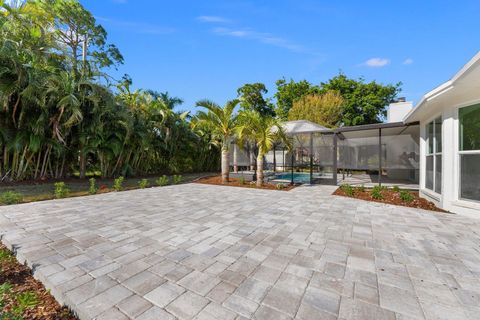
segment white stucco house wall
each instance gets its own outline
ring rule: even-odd
[[[405,117],[403,121],[406,123],[419,121],[420,125],[420,173],[419,186],[421,196],[435,202],[439,207],[452,212],[480,217],[480,51],[450,80],[424,95],[420,102]]]

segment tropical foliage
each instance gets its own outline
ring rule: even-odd
[[[227,102],[223,108],[211,101],[207,100],[202,100],[197,102],[197,106],[205,108],[208,111],[198,111],[194,124],[195,127],[201,130],[205,130],[211,133],[211,141],[221,149],[221,163],[222,181],[223,183],[228,182],[229,176],[229,150],[230,146],[233,141],[235,132],[238,126],[237,117],[235,113],[235,108],[238,104],[240,100],[234,100]]]
[[[328,92],[337,92],[344,100],[340,115],[340,123],[346,126],[350,126],[377,123],[381,122],[386,116],[386,106],[395,100],[400,91],[401,83],[384,85],[375,81],[367,82],[363,78],[355,79],[350,78],[341,72],[340,74],[317,86],[305,80],[297,82],[290,80],[288,83],[285,79],[277,80],[277,92],[275,95],[277,102],[277,107],[276,111],[280,118],[286,120],[295,103],[307,95],[318,94],[322,95]]]
[[[237,136],[240,146],[253,141],[258,151],[257,156],[257,186],[262,186],[264,181],[263,165],[266,154],[273,148],[274,144],[280,141],[289,147],[290,141],[285,133],[281,123],[277,118],[270,116],[262,116],[259,112],[250,110],[243,110],[239,113],[238,120]]]
[[[132,89],[132,81],[127,77],[115,82],[105,71],[114,68],[123,62],[123,57],[115,46],[107,42],[107,33],[96,21],[93,15],[82,7],[77,1],[65,0],[29,0],[13,7],[0,0],[0,181],[34,179],[61,178],[78,174],[82,179],[89,172],[97,172],[103,177],[114,177],[122,175],[139,175],[152,173],[215,170],[219,164],[218,160],[211,156],[219,150],[210,143],[211,134],[206,127],[198,130],[192,128],[190,115],[172,110],[183,101],[176,97],[150,90]]]
[[[363,78],[357,79],[350,79],[344,74],[340,73],[339,75],[320,85],[320,92],[324,93],[328,91],[337,91],[345,100],[342,111],[342,124],[346,126],[352,126],[376,123],[382,122],[386,116],[386,108],[390,103],[394,101],[400,90],[401,83],[385,85],[372,81],[367,84]]]
[[[308,120],[326,127],[331,128],[337,127],[342,122],[342,109],[345,101],[339,93],[335,91],[328,91],[323,94],[312,94],[304,96],[293,103],[293,107],[289,110],[288,117],[289,120]]]

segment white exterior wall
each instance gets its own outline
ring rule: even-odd
[[[430,117],[420,121],[420,195],[425,198],[433,202],[439,207],[451,212],[476,218],[480,218],[480,202],[460,199],[460,172],[459,149],[459,132],[458,109],[480,103],[480,99],[459,104],[452,106],[444,106]],[[431,190],[425,188],[426,161],[427,141],[426,126],[432,121],[440,115],[442,116],[442,193],[438,194]]]

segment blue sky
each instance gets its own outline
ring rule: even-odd
[[[179,110],[192,110],[196,100],[207,98],[221,104],[236,96],[236,89],[245,83],[262,82],[267,85],[271,97],[275,92],[275,81],[283,77],[297,81],[304,79],[316,84],[329,79],[341,70],[351,77],[363,77],[385,83],[403,82],[402,96],[417,102],[423,94],[450,78],[480,49],[480,0],[447,1],[443,0],[361,1],[355,0],[333,1],[297,0],[177,0],[173,1],[135,0],[81,0],[82,4],[91,11],[108,32],[110,41],[118,46],[125,58],[125,64],[118,69],[117,75],[128,74],[133,78],[134,87],[167,91],[186,100]]]

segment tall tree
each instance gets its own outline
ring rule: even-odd
[[[211,101],[207,100],[201,100],[196,103],[197,107],[202,107],[208,110],[205,112],[201,111],[197,114],[198,124],[204,125],[210,129],[212,133],[214,141],[221,147],[221,163],[222,183],[227,183],[229,178],[229,149],[238,125],[236,116],[234,113],[235,108],[239,102],[238,100],[234,100],[227,102],[223,108]]]
[[[289,146],[290,142],[282,126],[282,123],[277,118],[270,116],[262,116],[259,112],[250,110],[243,110],[239,115],[237,133],[239,144],[241,147],[246,143],[253,141],[258,149],[257,162],[257,186],[261,187],[264,182],[264,157],[273,147],[276,142],[282,142]]]
[[[289,112],[288,117],[289,120],[308,120],[326,127],[332,128],[339,126],[342,120],[343,114],[342,114],[345,101],[338,92],[332,91],[328,91],[323,94],[313,94],[307,95],[294,102],[292,107]]]
[[[91,75],[91,71],[95,72],[105,67],[109,67],[123,63],[123,57],[115,45],[107,43],[107,33],[101,25],[97,24],[94,16],[81,5],[78,1],[66,0],[38,0],[32,3],[38,4],[42,9],[50,15],[52,20],[51,27],[54,31],[54,36],[56,41],[59,45],[58,49],[62,50],[68,58],[73,73],[76,80],[81,76]]]
[[[382,122],[386,115],[386,106],[394,101],[401,89],[401,83],[384,85],[374,81],[367,83],[363,78],[355,79],[348,78],[345,74],[341,73],[339,75],[320,85],[321,93],[329,91],[337,91],[345,100],[343,110],[342,123],[347,126],[351,126],[376,123]]]
[[[293,106],[294,102],[306,95],[314,93],[318,93],[319,89],[318,87],[314,86],[309,82],[305,80],[300,81],[296,83],[292,78],[288,83],[285,79],[281,79],[276,81],[277,91],[275,97],[277,101],[276,112],[279,117],[283,120],[287,120],[289,111]]]
[[[241,107],[245,110],[251,110],[255,111],[259,113],[263,116],[275,116],[274,105],[267,99],[263,96],[268,93],[268,91],[263,83],[254,83],[252,84],[246,84],[238,89],[237,92]]]
[[[180,97],[171,96],[168,91],[162,92],[158,92],[154,90],[147,90],[146,92],[151,95],[154,99],[158,99],[164,103],[166,107],[172,110],[176,107],[184,103],[183,99],[179,98]]]

